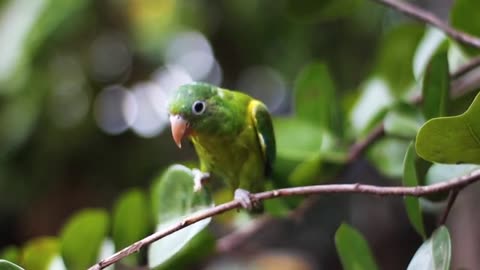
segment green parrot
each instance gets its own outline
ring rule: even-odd
[[[192,142],[200,161],[200,169],[194,169],[194,190],[198,191],[210,177],[223,179],[234,194],[234,198],[239,201],[244,208],[250,210],[262,210],[262,205],[253,199],[250,192],[259,192],[264,190],[265,180],[269,178],[276,155],[275,138],[271,118],[266,106],[261,102],[243,93],[224,89],[204,83],[193,83],[179,87],[168,104],[169,115],[173,139],[180,149],[182,138],[187,138]]]

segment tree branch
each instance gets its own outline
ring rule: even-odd
[[[387,187],[359,184],[342,184],[320,185],[297,187],[287,188],[269,191],[253,194],[254,198],[261,201],[279,197],[283,197],[303,195],[342,193],[355,193],[370,194],[380,196],[413,196],[417,197],[453,190],[458,190],[468,185],[480,180],[480,170],[476,170],[469,174],[464,176],[453,178],[448,181],[427,186],[405,187],[400,186],[392,187]],[[117,262],[123,258],[160,239],[188,226],[207,218],[212,217],[233,209],[241,208],[240,202],[234,200],[193,214],[187,217],[182,221],[164,230],[155,233],[143,239],[138,241],[107,258],[102,260],[93,266],[88,270],[98,270],[103,269]]]
[[[474,36],[464,32],[458,30],[453,28],[432,13],[417,7],[405,1],[391,0],[373,0],[381,4],[394,9],[403,13],[411,17],[436,27],[442,30],[442,31],[453,39],[463,44],[480,49],[480,38]]]

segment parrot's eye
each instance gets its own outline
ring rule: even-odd
[[[192,112],[197,115],[199,115],[203,114],[206,108],[206,105],[204,101],[195,101],[192,106]]]

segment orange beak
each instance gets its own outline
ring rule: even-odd
[[[186,136],[188,136],[190,131],[188,122],[179,115],[171,115],[170,117],[171,129],[173,138],[178,147],[181,148],[181,140]]]

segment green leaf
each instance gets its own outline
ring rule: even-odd
[[[480,21],[474,18],[480,18],[480,1],[476,0],[456,0],[453,4],[451,11],[450,16],[451,23],[454,28],[461,30],[474,36],[480,36]],[[480,51],[479,49],[475,49],[472,47],[465,45],[463,47],[466,52],[470,54],[478,54]]]
[[[386,81],[381,78],[375,77],[370,79],[361,86],[361,93],[354,104],[350,113],[350,121],[356,134],[365,134],[375,126],[378,122],[382,120],[385,115],[387,109],[394,101],[394,99],[389,88]]]
[[[416,135],[418,130],[421,126],[424,120],[416,108],[408,104],[404,103],[399,103],[394,106],[387,114],[384,119],[384,125],[385,131],[388,135],[392,135],[406,138],[413,139]]]
[[[193,192],[193,175],[191,170],[184,166],[176,164],[169,167],[154,183],[152,189],[151,196],[153,215],[158,223],[155,231],[160,231],[182,221],[189,214],[207,209],[213,206],[212,201],[208,193],[205,189],[196,193]],[[148,251],[148,263],[151,268],[157,267],[164,263],[189,243],[192,238],[203,230],[209,223],[212,219],[208,218],[198,222],[172,234],[152,244]]]
[[[458,116],[434,118],[428,121],[422,126],[417,135],[416,143],[416,147],[418,155],[427,160],[442,163],[451,163],[455,164],[464,163],[469,163],[480,164],[480,94],[478,94],[466,112]]]
[[[22,251],[21,264],[25,269],[29,269],[48,270],[54,261],[54,260],[59,254],[59,243],[58,239],[51,237],[42,237],[30,241],[26,244]]]
[[[395,138],[391,137],[387,137],[380,140],[370,148],[370,149],[367,153],[368,158],[375,166],[381,172],[387,176],[396,178],[402,177],[403,173],[403,166],[402,166],[406,151],[408,147],[408,142]]]
[[[17,263],[19,262],[20,257],[20,253],[19,249],[15,246],[7,246],[7,247],[3,249],[0,253],[0,258],[1,258],[10,262]]]
[[[432,234],[431,238],[424,242],[417,251],[412,259],[409,264],[407,270],[450,270],[451,252],[451,243],[450,236],[448,230],[445,226],[441,226]]]
[[[0,259],[0,269],[3,270],[24,270],[24,269],[17,265],[6,260]]]
[[[70,219],[62,230],[61,235],[61,253],[67,268],[75,270],[86,269],[98,260],[102,244],[107,235],[109,222],[109,218],[107,214],[104,210],[94,209],[87,209],[77,213]]]
[[[294,118],[274,118],[274,127],[277,145],[277,155],[300,161],[302,161],[319,153],[322,145],[323,131],[321,128],[308,122]]]
[[[418,44],[424,32],[423,27],[416,24],[404,24],[391,29],[383,39],[376,62],[376,74],[387,81],[393,93],[397,97],[401,97],[405,95],[414,82],[414,77],[412,69],[413,58]]]
[[[426,235],[424,225],[422,212],[420,207],[419,198],[409,196],[404,198],[407,214],[411,224],[420,235],[425,239]],[[404,161],[403,186],[418,186],[419,182],[417,178],[417,174],[416,163],[417,156],[415,151],[414,142],[411,142],[407,150]]]
[[[338,105],[336,101],[334,84],[327,66],[322,63],[312,63],[304,68],[297,77],[295,85],[295,113],[298,118],[327,129],[331,131],[341,132],[341,122],[340,115],[337,109]]]
[[[422,93],[423,97],[422,108],[423,113],[426,119],[430,119],[436,117],[445,116],[447,111],[447,105],[449,100],[450,88],[450,80],[447,50],[443,49],[432,57],[427,67],[423,82]]]
[[[342,224],[336,232],[335,235],[335,245],[341,261],[344,270],[373,270],[378,269],[376,263],[372,254],[369,246],[367,242],[361,234],[357,230],[350,226],[346,224]]]
[[[115,247],[117,251],[139,240],[147,235],[151,226],[150,211],[146,195],[141,191],[136,189],[132,189],[121,196],[116,203],[113,212],[113,223],[112,234]],[[134,265],[139,264],[140,254],[136,253],[125,258],[122,262]]]
[[[426,184],[429,185],[447,181],[453,178],[458,177],[469,174],[475,170],[480,169],[480,165],[470,164],[460,164],[456,165],[450,164],[433,164],[429,169],[427,173],[425,178],[426,180]]]
[[[416,49],[415,55],[413,61],[413,70],[416,80],[420,80],[424,73],[426,68],[432,57],[438,49],[442,44],[447,41],[446,36],[442,31],[436,28],[428,26],[423,37]]]

